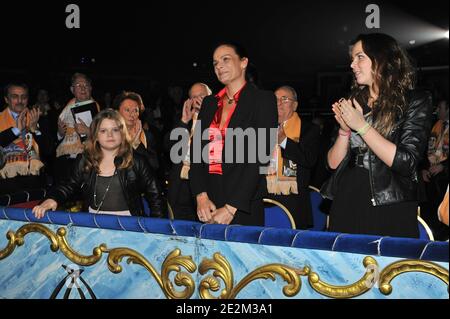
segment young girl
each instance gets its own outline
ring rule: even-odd
[[[55,210],[59,204],[65,201],[78,191],[82,191],[85,209],[92,213],[113,214],[127,216],[144,216],[141,194],[144,194],[149,203],[153,214],[161,215],[163,208],[160,189],[156,182],[146,161],[141,155],[133,153],[132,147],[123,117],[116,110],[106,109],[98,114],[94,119],[91,125],[88,144],[83,155],[78,156],[73,174],[67,182],[60,185],[50,191],[47,199],[32,209],[37,218],[42,218],[48,209]]]

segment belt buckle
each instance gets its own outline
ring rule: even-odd
[[[356,155],[355,164],[360,167],[364,167],[364,154],[358,154]]]

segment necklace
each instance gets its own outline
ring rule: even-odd
[[[233,103],[235,99],[234,98],[230,98],[226,92],[226,97],[228,101],[229,106],[230,105],[233,104]]]
[[[97,208],[96,213],[97,215],[101,208],[101,207],[103,204],[110,187],[113,179],[116,174],[116,170],[115,169],[113,174],[109,179],[109,181],[102,199],[101,200],[99,204],[97,202],[97,181],[99,174],[96,174],[95,184],[94,189],[94,195],[93,193],[94,200],[94,204]]]

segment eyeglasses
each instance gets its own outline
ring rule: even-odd
[[[277,103],[280,104],[284,104],[289,102],[289,101],[293,102],[297,101],[293,99],[285,96],[281,96],[283,97],[277,98]]]
[[[73,87],[77,89],[88,89],[92,87],[88,84],[76,83],[78,84],[74,84]]]

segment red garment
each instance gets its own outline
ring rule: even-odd
[[[222,166],[222,155],[224,147],[225,137],[228,126],[232,116],[237,106],[242,90],[245,86],[245,83],[240,90],[234,94],[233,98],[235,103],[233,107],[230,111],[227,118],[223,128],[220,129],[221,118],[224,105],[223,104],[223,100],[226,95],[226,88],[224,88],[215,96],[218,100],[218,107],[209,128],[209,173],[214,174],[223,175]]]

